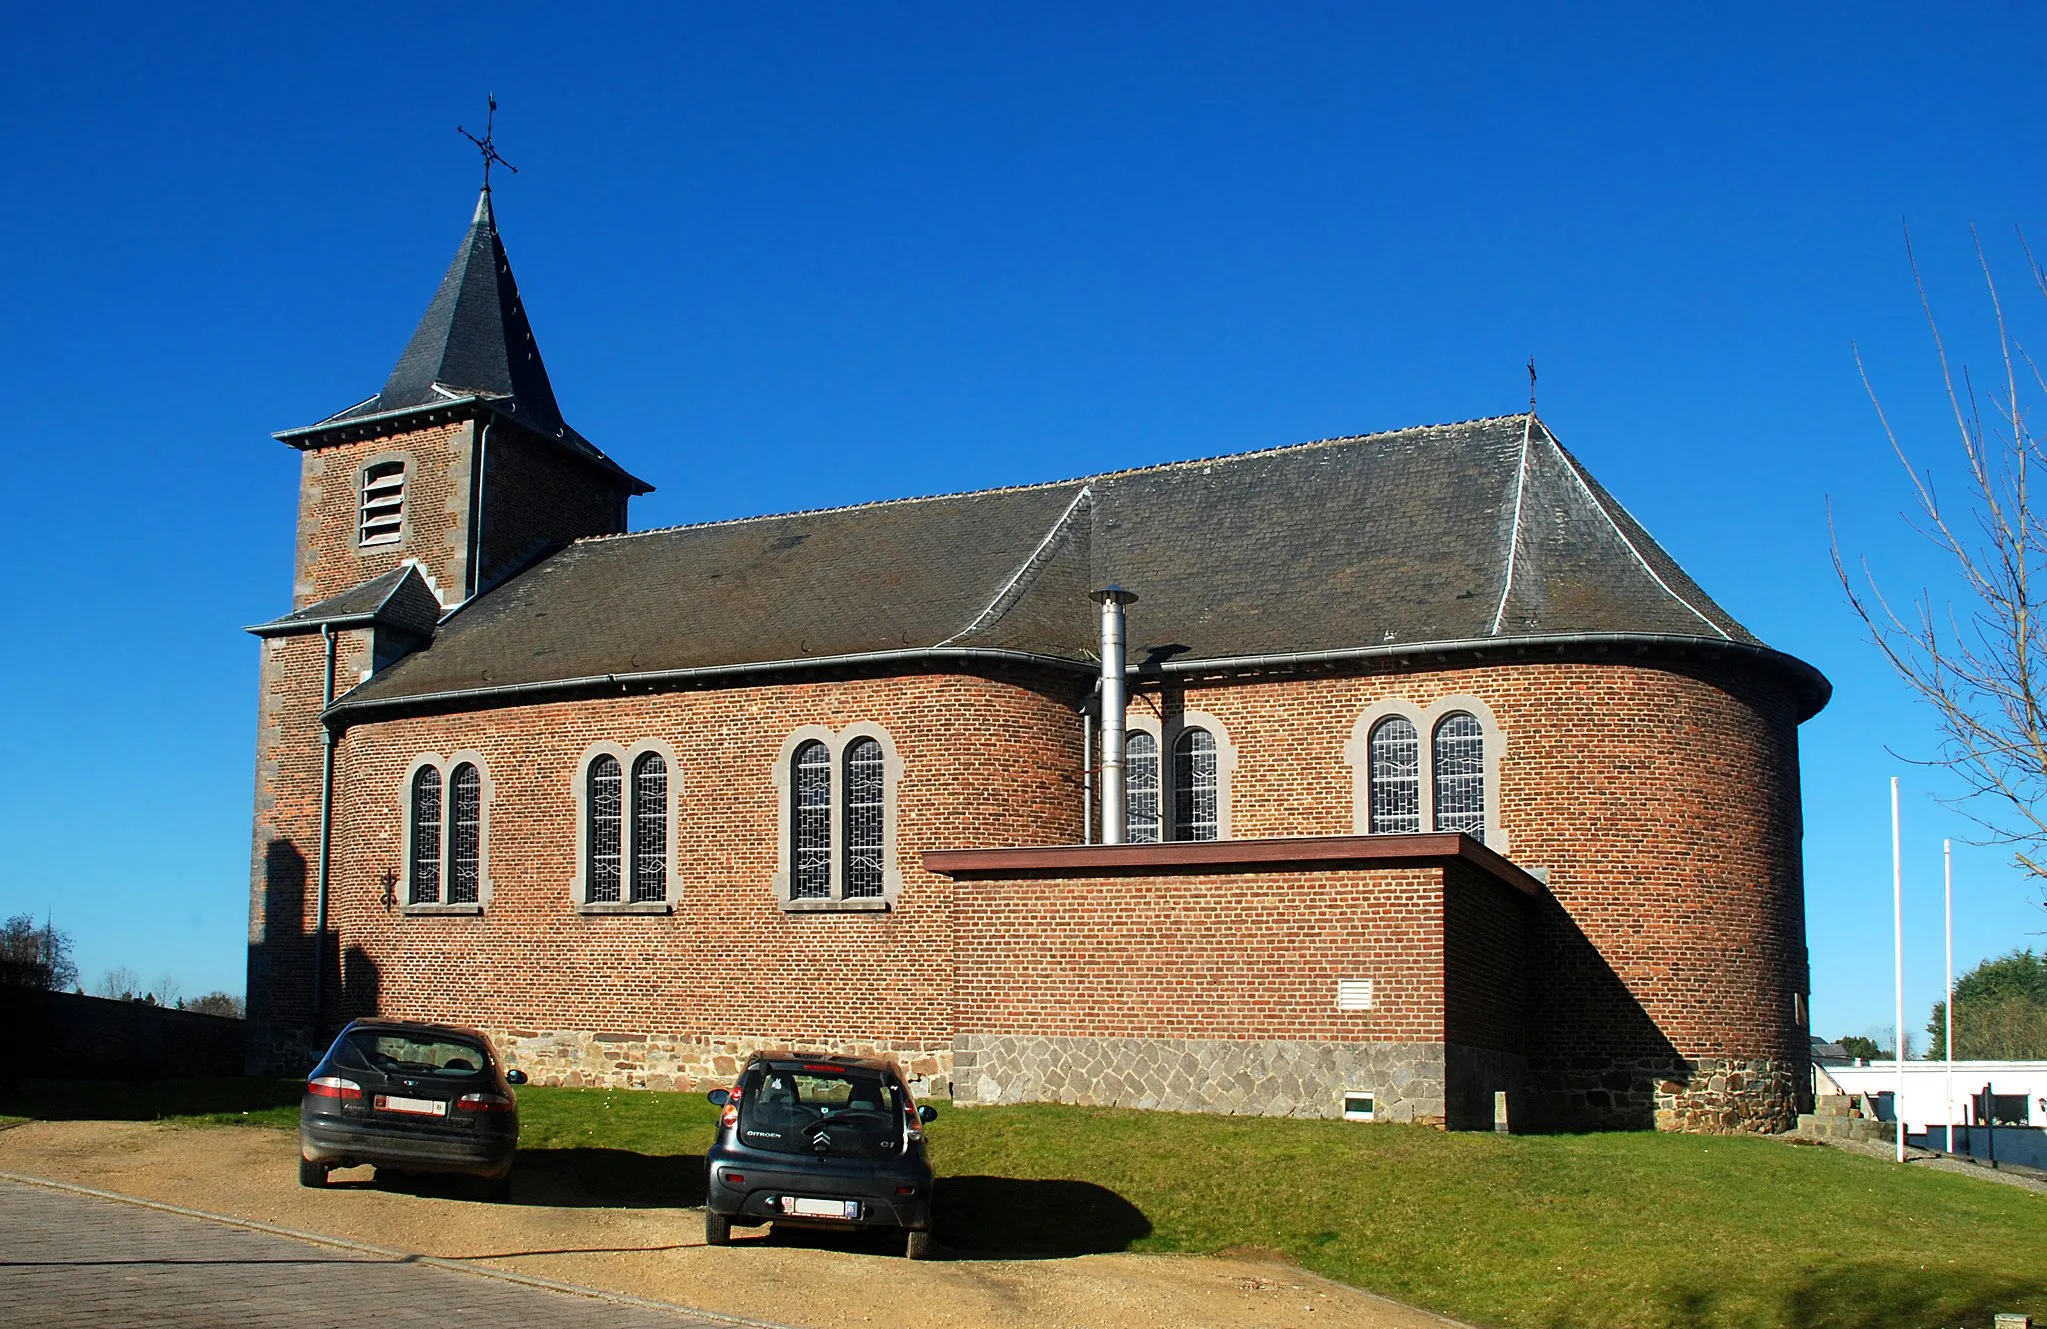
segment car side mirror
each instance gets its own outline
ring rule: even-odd
[[[730,1095],[728,1089],[720,1088],[710,1091],[706,1096],[708,1101],[714,1105],[722,1107],[727,1106],[730,1100]]]
[[[920,1105],[918,1109],[918,1118],[925,1123],[929,1123],[935,1120],[938,1115],[936,1108],[929,1105]]]
[[[528,1083],[529,1077],[521,1070],[514,1068],[507,1071],[505,1077],[507,1083],[514,1086],[524,1085]]]

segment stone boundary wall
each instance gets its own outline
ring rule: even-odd
[[[893,1059],[901,1068],[913,1094],[921,1099],[949,1097],[954,1054],[950,1041],[879,1042],[840,1038],[767,1039],[740,1037],[704,1039],[681,1035],[495,1028],[486,1030],[507,1066],[524,1070],[535,1083],[556,1086],[701,1091],[732,1085],[745,1058],[754,1051],[779,1050]]]
[[[1350,1043],[1268,1039],[1105,1038],[1016,1035],[961,1034],[952,1041],[954,1098],[961,1106],[1042,1102],[1240,1115],[1339,1118],[1345,1091],[1369,1091],[1375,1095],[1375,1120],[1440,1125],[1445,1123],[1446,1051],[1442,1043]]]

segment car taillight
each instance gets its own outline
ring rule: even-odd
[[[494,1093],[481,1092],[462,1095],[456,1101],[456,1105],[459,1110],[474,1112],[508,1112],[514,1107],[514,1099]]]
[[[737,1086],[729,1091],[727,1103],[723,1110],[720,1120],[721,1129],[729,1129],[735,1127],[737,1122],[742,1091]]]
[[[921,1128],[922,1123],[916,1105],[905,1095],[905,1110],[907,1133],[907,1137],[911,1143],[921,1142],[924,1138]]]
[[[314,1096],[344,1100],[360,1100],[365,1096],[359,1083],[344,1078],[329,1076],[311,1078],[308,1083],[308,1092]]]

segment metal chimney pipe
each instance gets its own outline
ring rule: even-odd
[[[1138,596],[1112,584],[1090,597],[1101,606],[1100,647],[1101,671],[1101,843],[1113,845],[1125,843],[1127,817],[1125,767],[1127,693],[1125,680],[1126,664],[1125,606],[1137,601]]]

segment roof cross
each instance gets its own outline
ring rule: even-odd
[[[482,154],[484,171],[483,189],[486,193],[490,190],[489,176],[492,162],[503,165],[514,174],[518,173],[518,168],[504,159],[495,148],[492,131],[497,104],[493,92],[488,96],[488,110],[485,135],[479,138],[458,124],[458,132],[475,144]]]

